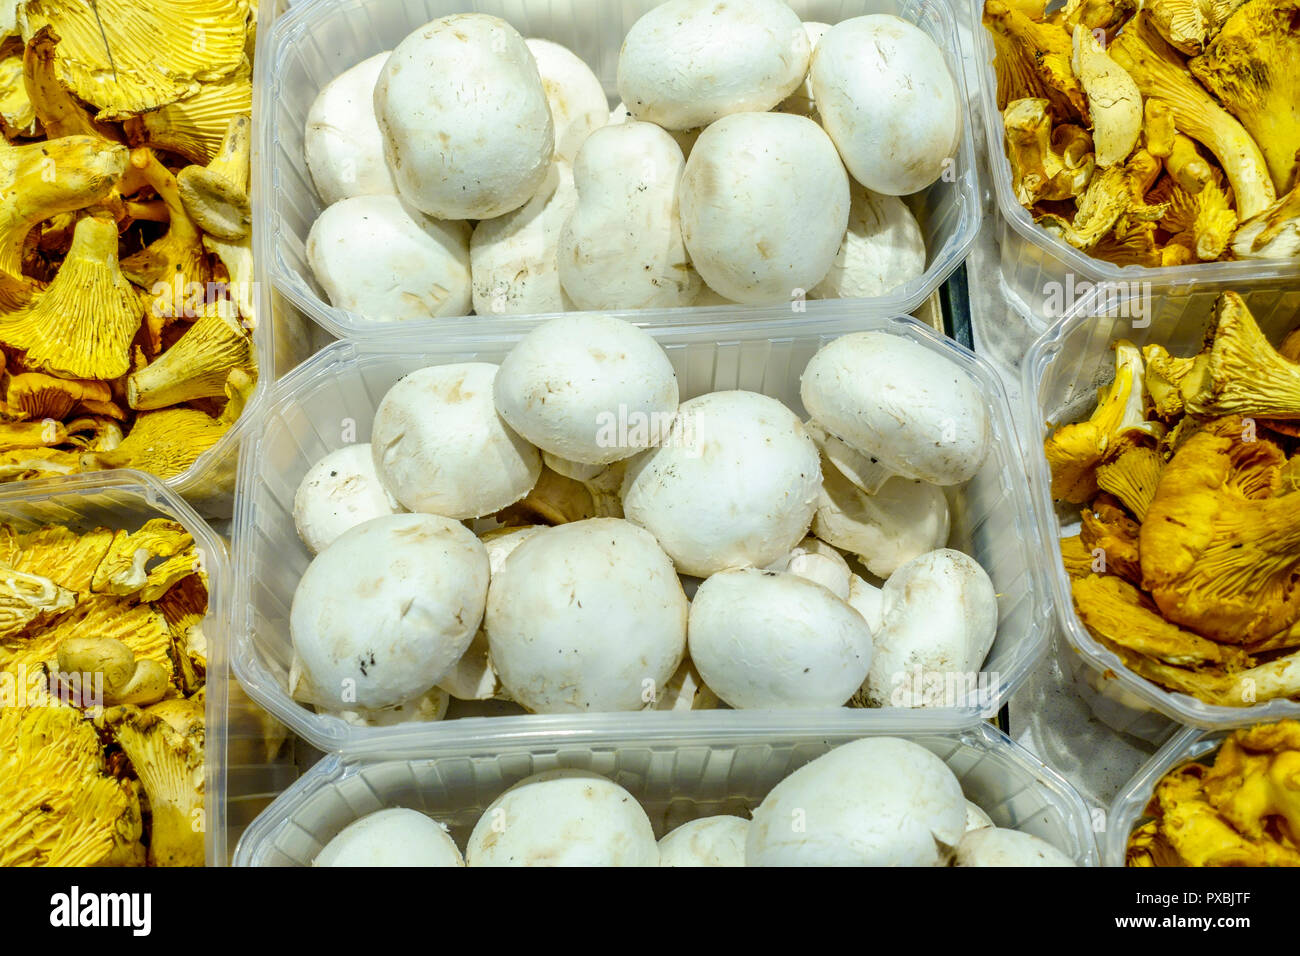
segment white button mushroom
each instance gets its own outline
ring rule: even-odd
[[[873,460],[870,465],[858,468],[854,481],[873,494],[894,474],[943,486],[959,485],[973,478],[988,456],[991,440],[986,402],[971,376],[952,361],[908,339],[880,331],[845,335],[822,348],[807,365],[801,380],[801,399],[814,420],[827,432]]]
[[[919,28],[893,15],[868,15],[840,22],[821,38],[811,64],[812,89],[822,124],[837,146],[846,166],[857,182],[878,193],[900,196],[918,192],[939,179],[947,167],[961,133],[961,115],[956,86],[939,46]]]
[[[882,587],[884,623],[875,633],[875,655],[865,689],[869,706],[976,706],[978,702],[970,699],[946,700],[950,678],[962,678],[964,682],[955,690],[963,694],[970,690],[973,677],[980,669],[997,635],[998,607],[996,591],[987,573],[972,557],[946,548],[918,558],[900,567]],[[915,679],[919,669],[921,681]]]
[[[742,867],[745,863],[744,853],[749,821],[729,814],[696,819],[681,825],[659,840],[660,866],[669,867]]]
[[[707,685],[732,708],[799,708],[838,707],[846,703],[865,680],[872,660],[872,635],[863,617],[827,589],[797,575],[750,568],[725,571],[712,575],[700,586],[690,608],[688,639],[690,656]]]
[[[466,223],[434,221],[408,208],[397,196],[356,196],[334,204],[322,213],[309,232],[305,253],[313,273],[332,305],[356,313],[371,322],[381,323],[469,314],[471,303],[470,258],[469,254],[470,230]]]
[[[538,193],[521,208],[498,218],[480,221],[474,229],[470,243],[470,258],[474,309],[478,315],[539,314],[572,311],[573,303],[564,292],[559,279],[558,251],[562,230],[578,201],[572,171],[566,164],[556,162]]]
[[[402,197],[423,213],[444,220],[491,219],[521,207],[540,189],[555,153],[555,129],[536,61],[522,37],[505,20],[481,14],[461,14],[434,20],[407,36],[395,49],[380,74],[374,92],[375,113],[384,138],[386,158]]]
[[[843,601],[848,601],[852,572],[843,556],[835,547],[816,537],[807,537],[786,556],[767,566],[765,570],[792,573],[825,587]]]
[[[688,130],[706,126],[729,114],[745,111],[765,112],[777,106],[797,88],[807,74],[811,50],[807,34],[797,15],[781,0],[746,0],[742,3],[719,3],[714,0],[669,0],[646,13],[629,29],[620,52],[618,68],[618,92],[636,119],[655,123],[667,129]]]
[[[682,176],[680,207],[682,233],[693,264],[706,284],[725,297],[741,303],[758,305],[785,302],[804,294],[826,278],[845,237],[850,211],[849,179],[832,142],[817,124],[803,117],[776,113],[740,113],[730,115],[707,128],[697,141]]]
[[[585,62],[566,47],[548,40],[531,38],[525,42],[535,58],[555,127],[555,156],[568,163],[573,163],[582,145],[592,132],[608,124],[610,111],[607,96],[601,83]]]
[[[579,200],[563,231],[559,251],[560,278],[565,291],[581,310],[602,310],[686,307],[697,297],[701,279],[691,265],[681,234],[679,195],[684,159],[681,149],[665,131],[651,124],[631,122],[602,128],[591,135],[580,149],[573,173]]]
[[[492,664],[486,631],[480,628],[462,658],[440,682],[439,687],[458,700],[508,699]],[[527,539],[545,530],[543,526],[531,525],[519,527],[498,529],[484,534],[480,538],[487,551],[491,576],[499,574],[507,557]]]
[[[943,761],[920,745],[897,738],[873,737],[842,745],[794,772],[773,789],[754,812],[746,843],[747,866],[945,866],[965,829],[965,799],[959,782]]]
[[[294,521],[300,538],[313,554],[321,552],[344,532],[372,518],[401,513],[404,509],[385,489],[375,469],[370,444],[346,445],[328,454],[309,469],[299,485],[294,496]]]
[[[685,647],[688,604],[670,561],[649,533],[621,519],[599,518],[553,527],[525,541],[508,558],[490,585],[485,622],[493,665],[511,698],[536,713],[631,711],[647,708],[681,665]]]
[[[494,396],[498,412],[510,427],[543,451],[564,461],[602,467],[630,457],[666,438],[678,409],[679,389],[673,366],[661,346],[645,331],[625,321],[601,315],[581,315],[549,320],[528,333],[503,360],[495,381]],[[573,478],[591,480],[597,475],[577,472]]]
[[[966,833],[974,830],[994,827],[993,821],[985,811],[972,801],[967,800],[967,810]]]
[[[461,519],[481,517],[498,511],[524,498],[538,481],[542,466],[539,452],[509,428],[496,412],[491,391],[499,366],[485,363],[465,363],[430,367],[408,374],[390,389],[377,410],[372,431],[372,448],[377,472],[388,490],[407,509]]]
[[[806,117],[815,121],[818,119],[810,74],[791,95],[775,108],[777,112],[789,113]],[[804,23],[803,27],[808,37],[812,54],[815,55],[816,48],[821,39],[832,27],[828,24],[814,21]]]
[[[943,491],[935,485],[903,478],[894,478],[887,482],[873,495],[867,494],[842,475],[826,458],[822,459],[823,484],[812,526],[813,533],[821,539],[858,556],[871,574],[886,579],[905,563],[947,545],[950,528],[949,506]]]
[[[407,808],[393,808],[372,813],[350,824],[329,842],[316,856],[312,866],[331,867],[426,867],[465,866],[459,850],[443,826],[422,813]]]
[[[723,569],[767,565],[789,553],[808,533],[821,482],[818,451],[798,418],[778,400],[752,392],[730,391],[707,394],[682,404],[664,445],[644,453],[629,464],[622,495],[626,517],[652,532],[683,574],[705,577]]]
[[[684,157],[688,158],[699,136],[703,132],[703,128],[688,130],[665,130],[674,140],[682,151]],[[614,109],[610,111],[608,125],[619,125],[634,121],[624,103],[620,102]]]
[[[968,832],[956,847],[955,866],[986,867],[1074,867],[1078,864],[1047,842],[1030,834],[1002,828],[980,828]]]
[[[508,789],[486,809],[471,833],[465,855],[469,866],[658,866],[659,852],[650,821],[636,799],[622,787],[595,773],[573,770],[551,770],[528,777]]]
[[[872,193],[855,182],[851,186],[851,206],[848,230],[828,274],[809,294],[813,299],[868,298],[883,296],[925,273],[926,247],[921,229],[910,209],[899,198]]]
[[[431,690],[462,657],[482,619],[488,589],[489,565],[485,547],[462,524],[436,515],[405,514],[376,518],[345,533],[310,563],[295,592],[289,617],[292,643],[317,700],[334,702],[332,709],[380,709],[409,701]]]
[[[384,157],[383,141],[374,112],[373,92],[380,73],[391,52],[386,51],[368,59],[341,74],[323,88],[308,111],[304,141],[305,160],[318,193],[326,206],[354,196],[395,194],[397,189]]]

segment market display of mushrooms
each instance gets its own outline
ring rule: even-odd
[[[0,177],[5,183],[3,260],[0,264],[0,426],[52,423],[16,436],[0,452],[0,480],[9,481],[120,467],[136,468],[169,480],[185,473],[238,419],[257,381],[258,362],[251,338],[257,319],[252,291],[250,175],[252,74],[251,61],[257,7],[246,0],[215,0],[204,7],[202,44],[164,6],[109,0],[93,5],[28,0],[19,4],[0,44],[0,101],[12,104],[5,120]],[[165,422],[174,439],[161,446],[149,436]]]
[[[979,703],[948,688],[975,684],[998,631],[998,597],[987,573],[972,557],[947,548],[952,525],[945,491],[971,479],[988,456],[992,428],[969,373],[937,352],[887,332],[856,333],[830,342],[811,359],[802,378],[805,403],[846,434],[834,454],[908,472],[871,489],[866,465],[848,477],[831,464],[827,427],[815,419],[806,424],[779,400],[756,392],[718,391],[682,400],[675,364],[652,334],[620,318],[568,314],[534,325],[497,364],[451,363],[414,370],[395,382],[378,404],[369,443],[341,446],[307,468],[294,497],[294,523],[313,558],[292,599],[289,691],[297,702],[363,727],[436,720],[486,701],[537,714],[719,708],[972,707]]]
[[[1177,357],[1155,342],[1141,349],[1125,341],[1116,342],[1115,374],[1087,419],[1057,427],[1047,438],[1044,449],[1052,474],[1052,495],[1065,507],[1081,509],[1078,533],[1062,538],[1061,550],[1079,620],[1101,645],[1113,651],[1134,673],[1163,688],[1221,706],[1245,707],[1275,699],[1300,699],[1300,594],[1294,586],[1300,563],[1300,515],[1292,498],[1300,402],[1300,365],[1278,352],[1260,329],[1241,295],[1230,291],[1220,296],[1200,354]]]
[[[805,23],[781,0],[728,5],[704,0],[668,0],[634,22],[619,51],[614,89],[606,89],[591,65],[552,39],[523,36],[501,18],[475,12],[442,17],[413,31],[393,49],[353,65],[323,86],[307,114],[303,150],[323,210],[312,227],[307,259],[326,300],[372,324],[458,316],[681,308],[705,304],[770,305],[813,298],[881,297],[925,273],[928,255],[913,204],[897,198],[918,196],[950,172],[962,127],[955,81],[940,47],[922,29],[892,15],[862,16],[834,25]],[[468,258],[460,237],[473,231]]]
[[[1233,731],[1212,752],[1174,768],[1157,781],[1145,810],[1145,820],[1128,836],[1126,866],[1134,867],[1300,866],[1300,721],[1285,720],[1272,724],[1261,724]]]
[[[867,737],[837,746],[786,775],[764,797],[747,799],[737,813],[696,814],[674,827],[662,806],[662,793],[646,793],[644,806],[629,790],[603,775],[584,769],[549,769],[521,778],[481,809],[465,840],[464,862],[437,809],[426,814],[402,807],[380,810],[348,824],[316,854],[313,866],[443,866],[570,867],[574,866],[717,867],[768,866],[1076,866],[1076,862],[1052,844],[1025,831],[997,828],[980,807],[966,799],[954,769],[925,747],[899,737]],[[966,827],[972,813],[986,821],[978,828]]]
[[[59,524],[27,529],[0,523],[0,866],[200,866],[204,865],[206,643],[201,628],[208,611],[208,581],[193,537],[178,522],[158,517],[133,530],[96,527],[83,532]]]
[[[1069,3],[1048,11],[1046,4],[985,0],[982,19],[993,40],[997,109],[1002,110],[1015,195],[1047,232],[1091,256],[1120,265],[1165,266],[1248,259],[1295,257],[1296,167],[1300,130],[1294,105],[1299,94],[1288,66],[1300,47],[1295,0],[1251,0],[1217,4],[1172,0],[1150,3]]]

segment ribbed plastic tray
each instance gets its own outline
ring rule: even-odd
[[[269,807],[246,832],[235,853],[235,866],[305,866],[343,828],[368,812],[401,805],[427,813],[446,824],[462,849],[476,820],[497,795],[525,776],[555,768],[576,768],[603,774],[629,790],[647,811],[658,837],[687,820],[718,813],[747,814],[788,774],[835,747],[861,737],[891,735],[907,738],[941,756],[959,779],[967,798],[980,805],[998,826],[1023,831],[1046,840],[1081,865],[1097,866],[1098,857],[1090,813],[1080,797],[1062,778],[986,722],[960,731],[918,731],[903,721],[854,730],[806,719],[740,732],[720,733],[713,729],[640,735],[626,740],[592,728],[576,734],[530,739],[496,738],[444,746],[432,736],[405,739],[390,746],[326,757]]]

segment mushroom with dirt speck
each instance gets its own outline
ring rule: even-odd
[[[405,510],[385,489],[375,469],[370,444],[347,445],[328,454],[309,469],[298,486],[294,498],[294,522],[300,538],[313,554],[319,553],[346,531],[373,518],[400,513]]]
[[[403,514],[373,519],[344,533],[311,562],[295,590],[290,614],[290,636],[313,699],[330,710],[377,710],[408,702],[429,692],[455,665],[469,645],[482,619],[488,590],[489,561],[482,543],[457,521],[435,515]]]

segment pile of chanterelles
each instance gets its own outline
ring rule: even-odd
[[[237,420],[256,382],[249,184],[251,87],[255,8],[248,0],[30,0],[20,4],[0,48],[0,182],[0,481],[132,466],[166,479],[185,473]]]
[[[1089,419],[1059,428],[1044,443],[1056,501],[1083,507],[1080,533],[1060,542],[1078,616],[1090,633],[1140,675],[1161,686],[1216,705],[1243,706],[1272,699],[1300,697],[1300,425],[1300,335],[1293,334],[1278,351],[1269,343],[1240,296],[1230,292],[1221,297],[1203,350],[1195,357],[1177,358],[1155,343],[1140,349],[1125,341],[1116,345],[1116,375]]]
[[[1300,77],[1293,65],[1300,57],[1300,0],[1073,0],[1049,13],[1044,0],[985,0],[983,20],[994,41],[997,90],[1016,197],[1046,231],[1094,257],[1122,265],[1163,266],[1246,258],[1289,258],[1300,254],[1300,195],[1296,175],[1300,135]]]

